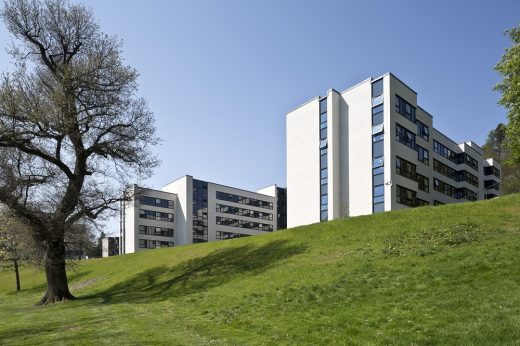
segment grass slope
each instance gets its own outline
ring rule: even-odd
[[[40,272],[28,269],[22,272],[22,293],[13,293],[14,280],[12,272],[0,272],[0,344],[7,344],[263,344],[453,344],[520,344],[520,194],[487,201],[435,207],[426,207],[312,225],[267,235],[206,244],[156,250],[111,258],[82,261],[75,273],[69,273],[72,291],[80,300],[43,307],[34,307],[43,292],[44,277]]]

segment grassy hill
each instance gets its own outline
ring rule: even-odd
[[[312,225],[266,235],[212,243],[157,250],[103,259],[81,261],[76,271],[69,273],[71,289],[80,300],[43,307],[34,306],[44,291],[43,273],[28,269],[22,272],[22,293],[13,293],[14,280],[12,271],[0,273],[0,344],[206,344],[453,344],[520,344],[520,194],[487,201],[435,207],[426,207]]]

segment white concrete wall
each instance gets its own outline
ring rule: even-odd
[[[168,192],[177,194],[176,212],[175,215],[175,244],[180,245],[191,244],[193,240],[192,226],[193,222],[192,218],[193,212],[193,176],[184,176],[177,180],[172,182],[165,186],[164,186],[162,190]]]
[[[348,167],[349,171],[348,178],[349,194],[348,199],[349,211],[348,216],[354,216],[372,214],[372,145],[371,84],[370,79],[365,81],[348,90],[344,91],[341,95],[348,108],[348,125],[341,130],[348,128],[348,150]],[[344,136],[346,132],[341,131],[341,135]]]
[[[328,157],[328,220],[336,219],[342,216],[341,199],[341,142],[341,96],[336,90],[329,90],[327,97],[327,110],[328,108],[327,119]]]
[[[319,123],[319,103],[317,98],[316,98],[287,114],[287,207],[287,224],[288,228],[319,222],[320,220],[320,184]]]

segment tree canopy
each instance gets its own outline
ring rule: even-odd
[[[501,97],[499,103],[506,108],[508,113],[507,136],[507,145],[510,152],[509,159],[512,164],[520,164],[520,26],[506,31],[506,33],[512,41],[512,46],[507,49],[499,62],[494,68],[503,76],[503,80],[495,86],[495,90],[497,90],[501,93]]]
[[[15,215],[30,224],[34,237],[44,250],[44,259],[47,282],[47,291],[40,303],[45,304],[74,297],[69,292],[65,269],[65,235],[78,221],[86,218],[96,220],[115,212],[123,197],[122,190],[133,180],[147,177],[158,164],[151,147],[159,142],[155,134],[154,118],[145,100],[137,96],[137,71],[123,62],[120,41],[115,37],[102,33],[89,8],[62,0],[7,0],[0,14],[16,42],[10,51],[15,64],[15,72],[3,74],[0,81],[0,202],[7,206]]]

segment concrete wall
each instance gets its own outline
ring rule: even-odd
[[[319,103],[317,98],[287,114],[287,217],[287,224],[288,228],[319,222],[320,220],[320,192],[319,117]]]
[[[180,245],[191,244],[193,241],[192,227],[193,223],[192,217],[193,213],[193,177],[187,175],[164,186],[162,190],[168,192],[173,193],[177,195],[177,200],[175,218],[175,244]]]

